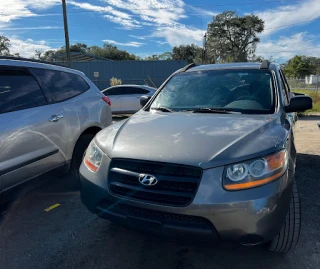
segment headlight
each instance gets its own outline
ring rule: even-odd
[[[223,181],[224,188],[227,190],[238,190],[251,188],[266,184],[273,181],[277,179],[286,171],[287,165],[287,154],[285,150],[273,154],[266,157],[252,160],[227,166],[225,169]]]
[[[103,158],[103,153],[96,144],[92,141],[88,147],[84,158],[84,162],[87,168],[93,172],[97,172],[101,164],[101,162]]]

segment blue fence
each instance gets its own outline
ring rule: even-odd
[[[159,87],[174,71],[187,65],[187,61],[183,60],[179,60],[175,61],[117,61],[79,62],[72,62],[72,68],[82,71],[93,81],[100,90],[110,87],[110,79],[114,77],[122,80],[122,84],[132,84],[147,85]],[[66,65],[66,62],[58,64]]]

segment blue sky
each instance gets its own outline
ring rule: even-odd
[[[208,24],[214,15],[226,10],[235,10],[241,15],[252,13],[261,17],[265,22],[265,31],[261,35],[261,41],[258,46],[256,54],[266,57],[272,56],[279,62],[283,62],[297,54],[320,57],[320,0],[224,0],[199,0],[195,1],[189,0],[86,0],[67,0],[67,5],[70,40],[72,44],[78,42],[101,46],[105,41],[142,57],[171,50],[173,46],[192,43],[202,45],[202,39]],[[9,37],[11,41],[11,53],[19,52],[22,56],[29,57],[34,56],[36,50],[44,51],[50,49],[57,49],[64,45],[64,38],[61,0],[2,0],[0,8],[0,34]]]

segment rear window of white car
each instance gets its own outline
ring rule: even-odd
[[[54,96],[55,100],[59,102],[67,100],[80,94],[86,92],[90,87],[84,80],[81,76],[67,72],[34,68],[32,70],[43,82],[52,94]]]

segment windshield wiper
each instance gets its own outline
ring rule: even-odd
[[[222,108],[193,108],[195,109],[190,109],[182,110],[182,112],[185,111],[190,111],[194,113],[209,113],[226,114],[241,114],[241,112],[233,111],[226,110]]]
[[[164,112],[174,112],[170,109],[165,107],[155,107],[151,108],[151,109]]]

